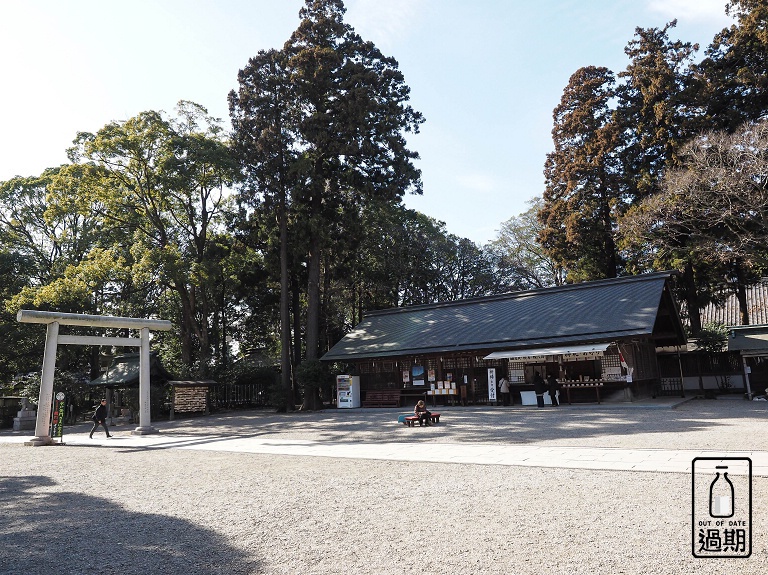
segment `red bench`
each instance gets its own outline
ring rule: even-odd
[[[415,426],[415,423],[419,421],[419,417],[415,415],[411,415],[404,418],[403,423],[409,427]],[[432,423],[439,423],[440,413],[431,412],[430,419]]]

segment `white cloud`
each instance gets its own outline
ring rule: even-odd
[[[730,18],[725,15],[725,10],[726,0],[649,0],[647,5],[649,10],[654,13],[657,13],[671,20],[672,19],[703,22],[721,22],[723,26],[727,25],[731,22]]]
[[[348,0],[347,5],[347,13],[344,20],[353,26],[358,33],[366,40],[371,40],[381,49],[386,52],[407,36],[420,25],[423,16],[427,11],[433,0]]]

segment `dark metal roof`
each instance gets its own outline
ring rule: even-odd
[[[214,380],[174,380],[165,382],[169,385],[177,387],[209,387],[218,383]]]
[[[583,342],[613,341],[633,337],[647,337],[655,339],[658,345],[679,345],[686,342],[677,308],[668,285],[671,273],[657,273],[556,287],[446,303],[392,309],[367,314],[357,327],[334,346],[322,359],[328,361],[470,351],[511,349]]]
[[[742,355],[768,355],[768,325],[751,325],[749,326],[731,326],[728,341],[728,351],[740,351]]]
[[[114,357],[109,367],[105,373],[88,383],[92,386],[102,386],[123,388],[138,386],[140,377],[140,354],[127,354]],[[168,380],[168,376],[161,364],[155,351],[150,354],[150,375],[152,382]]]

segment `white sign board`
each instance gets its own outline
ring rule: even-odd
[[[496,386],[496,372],[495,368],[488,368],[488,396],[489,402],[492,401],[494,402],[497,401]]]

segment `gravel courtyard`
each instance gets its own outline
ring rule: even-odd
[[[87,444],[88,425],[66,427],[64,440],[78,438],[77,445],[30,448],[19,442],[21,433],[0,432],[0,574],[260,574],[398,574],[417,573],[592,574],[767,573],[768,565],[768,477],[753,477],[753,554],[747,559],[696,559],[691,554],[691,478],[689,474],[444,463],[422,463],[261,454],[155,447],[126,447],[104,441]],[[768,402],[693,400],[672,409],[644,409],[639,406],[600,406],[549,408],[445,408],[439,426],[413,429],[397,424],[395,409],[338,410],[284,415],[263,411],[236,412],[153,424],[166,436],[182,435],[224,439],[237,436],[276,440],[373,443],[377,442],[546,445],[644,449],[704,449],[722,451],[766,451]],[[113,427],[118,438],[131,428]]]

